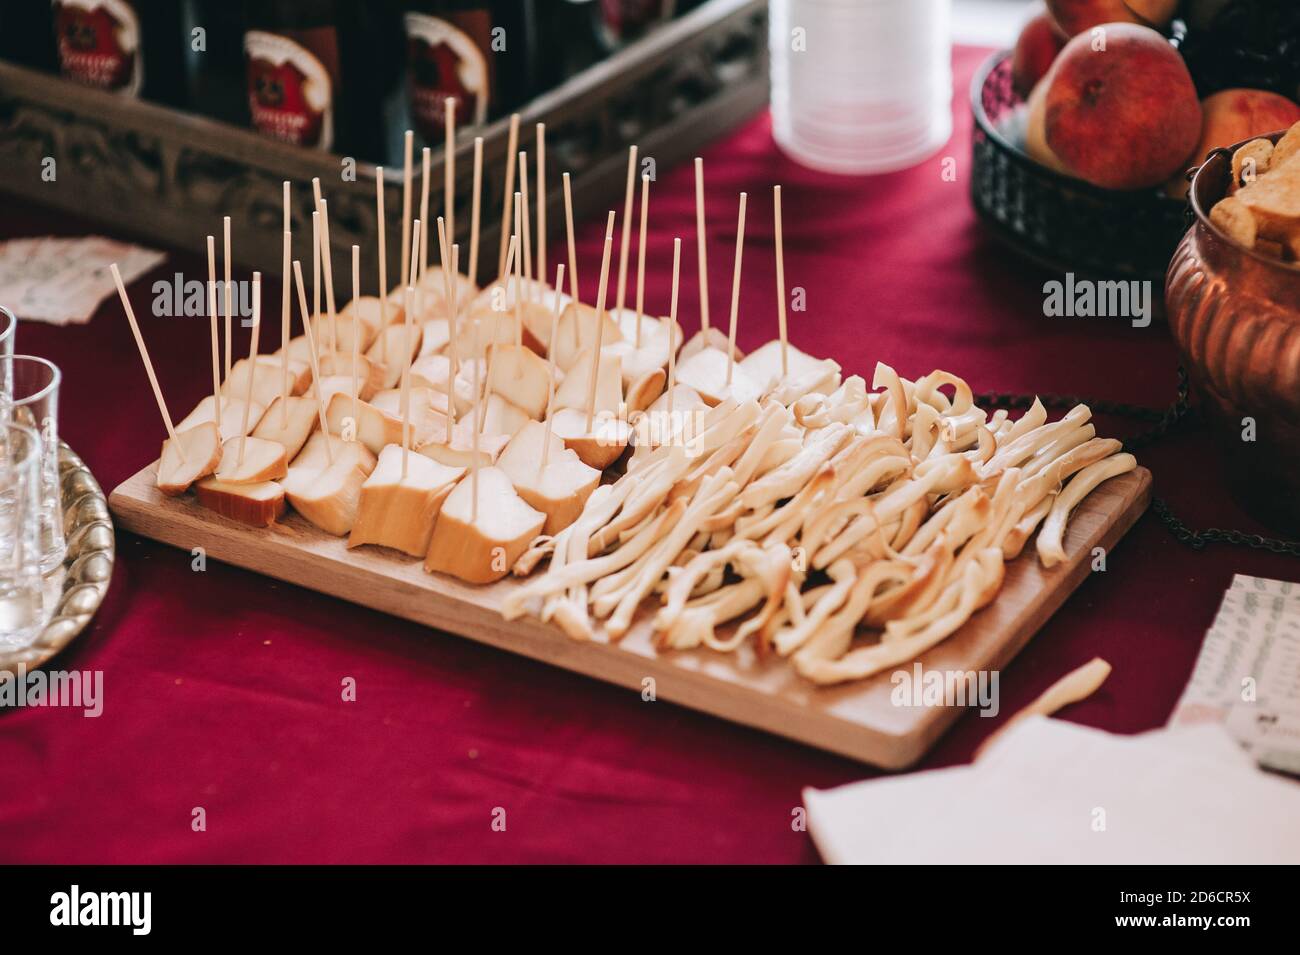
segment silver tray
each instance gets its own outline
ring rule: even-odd
[[[115,534],[105,495],[89,468],[66,443],[60,442],[59,465],[67,551],[62,568],[46,577],[45,598],[52,609],[42,632],[32,644],[18,650],[0,650],[0,677],[9,672],[16,675],[20,665],[28,672],[45,664],[81,634],[102,603],[110,582],[115,558]]]

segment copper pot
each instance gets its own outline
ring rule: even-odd
[[[1189,199],[1196,220],[1178,246],[1166,274],[1165,299],[1170,328],[1224,455],[1233,495],[1243,508],[1271,526],[1293,533],[1300,531],[1300,266],[1283,263],[1237,245],[1209,222],[1209,210],[1229,190],[1232,150],[1220,149],[1211,154],[1193,177]]]

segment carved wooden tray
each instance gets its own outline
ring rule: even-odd
[[[784,660],[760,660],[749,645],[730,655],[706,650],[660,653],[653,646],[649,621],[654,609],[648,601],[628,634],[618,643],[574,641],[557,629],[530,618],[507,622],[497,612],[504,595],[520,583],[509,579],[482,588],[423,572],[420,561],[370,546],[348,551],[342,539],[328,536],[292,513],[271,529],[252,529],[217,516],[190,497],[165,498],[154,487],[155,465],[150,465],[116,488],[109,502],[123,529],[187,549],[201,545],[212,558],[639,691],[653,678],[657,697],[886,768],[903,768],[918,760],[963,711],[959,707],[902,707],[892,704],[890,673],[843,686],[819,688],[801,679]],[[1094,548],[1112,549],[1150,502],[1151,472],[1142,467],[1101,484],[1075,511],[1063,540],[1068,560],[1048,570],[1040,565],[1032,547],[1008,565],[1002,592],[961,630],[920,658],[925,669],[980,671],[1003,668],[1090,572]]]

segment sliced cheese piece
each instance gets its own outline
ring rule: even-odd
[[[541,418],[545,412],[550,390],[549,367],[546,361],[528,347],[512,344],[494,344],[489,352],[488,367],[489,371],[487,386],[489,392],[500,395],[535,419]]]
[[[222,461],[223,449],[218,430],[214,422],[206,421],[177,431],[175,443],[169,438],[163,442],[158,468],[156,482],[158,489],[165,495],[176,496],[184,493],[192,483],[213,473]]]
[[[252,432],[253,437],[277,442],[282,446],[288,459],[292,460],[299,452],[312,432],[319,425],[318,402],[314,398],[302,397],[290,397],[287,402],[277,396]]]
[[[213,475],[224,484],[253,484],[277,480],[287,474],[288,462],[284,446],[275,441],[249,436],[231,438],[224,443],[221,463]]]
[[[582,410],[570,408],[556,410],[552,417],[552,427],[555,434],[561,437],[566,447],[572,449],[586,465],[601,471],[613,464],[623,453],[632,436],[631,429],[627,421],[607,411],[599,412],[593,416],[593,425],[589,432],[586,426],[586,413]]]
[[[759,398],[764,391],[745,371],[739,362],[732,365],[730,386],[727,382],[728,363],[726,352],[708,346],[697,351],[676,365],[676,380],[694,389],[706,403],[712,406],[729,397],[740,403]]]
[[[464,468],[446,466],[426,456],[412,452],[407,454],[403,476],[403,449],[391,444],[381,452],[377,465],[361,487],[359,509],[348,540],[348,547],[370,544],[389,547],[415,557],[423,557],[427,554],[437,515],[444,500],[465,472]]]
[[[531,421],[524,425],[501,453],[496,465],[509,476],[516,491],[530,506],[546,515],[546,522],[541,533],[553,535],[570,525],[581,513],[588,497],[600,483],[601,471],[584,464],[575,452],[565,447],[562,439],[552,433],[549,437],[550,445],[545,467],[542,466],[543,450],[547,443],[547,428],[543,422]]]
[[[221,398],[221,420],[217,425],[223,439],[241,435],[244,419],[244,400],[237,397]],[[215,398],[209,394],[199,403],[191,413],[176,426],[177,433],[190,429],[205,422],[213,422],[214,416]],[[250,409],[247,419],[250,432],[256,427],[264,413],[264,406],[254,403]]]
[[[285,491],[279,483],[270,481],[253,484],[230,484],[208,476],[194,486],[199,503],[221,516],[249,526],[264,527],[271,525],[285,513]]]
[[[550,344],[556,366],[567,374],[578,360],[583,351],[593,346],[596,338],[597,314],[595,309],[584,304],[571,302],[563,311],[557,325],[555,339]],[[618,324],[607,311],[603,319],[601,338],[602,349],[621,341],[623,337]]]
[[[325,435],[317,430],[294,461],[283,483],[288,502],[309,522],[329,534],[343,536],[349,532],[356,518],[361,487],[376,465],[376,458],[364,445],[330,436],[328,454]],[[329,454],[333,454],[333,463],[329,462]]]
[[[507,474],[495,466],[478,469],[476,481],[471,474],[455,486],[444,502],[433,532],[424,565],[426,571],[448,573],[470,583],[489,583],[503,578],[544,526],[547,516],[528,505],[516,492]]]
[[[402,423],[400,418],[385,412],[364,401],[355,401],[351,396],[336,393],[330,399],[326,412],[326,423],[331,433],[358,441],[375,454],[388,444],[400,444],[402,440]]]
[[[277,355],[263,355],[257,357],[253,379],[253,400],[255,404],[265,407],[282,394],[284,389],[284,371],[282,359]],[[221,389],[223,398],[245,399],[248,394],[250,365],[247,357],[236,361]],[[289,395],[301,395],[311,382],[310,365],[290,356],[289,367]]]
[[[557,389],[554,402],[555,408],[573,408],[585,411],[587,405],[593,357],[590,349],[582,352]],[[623,403],[621,368],[621,358],[602,350],[595,394],[595,410],[618,414]]]

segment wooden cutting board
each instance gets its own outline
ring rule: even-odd
[[[649,619],[655,608],[647,601],[629,634],[618,644],[574,641],[558,629],[527,617],[506,623],[495,609],[517,581],[510,579],[480,588],[423,572],[420,561],[370,546],[347,551],[342,539],[327,536],[293,513],[272,529],[253,529],[219,517],[189,497],[166,498],[154,488],[155,464],[148,466],[113,491],[109,503],[120,528],[188,550],[202,546],[209,557],[641,692],[652,678],[656,697],[885,768],[898,769],[914,764],[963,711],[960,707],[898,707],[891,702],[890,671],[852,684],[820,688],[798,677],[784,660],[759,660],[750,645],[728,655],[706,650],[660,653],[653,648]],[[1110,551],[1146,508],[1150,500],[1151,472],[1141,468],[1102,483],[1076,510],[1064,539],[1067,561],[1047,570],[1039,564],[1032,543],[1008,567],[1001,593],[954,635],[919,658],[925,670],[976,671],[1002,669],[1091,571],[1095,547]]]

